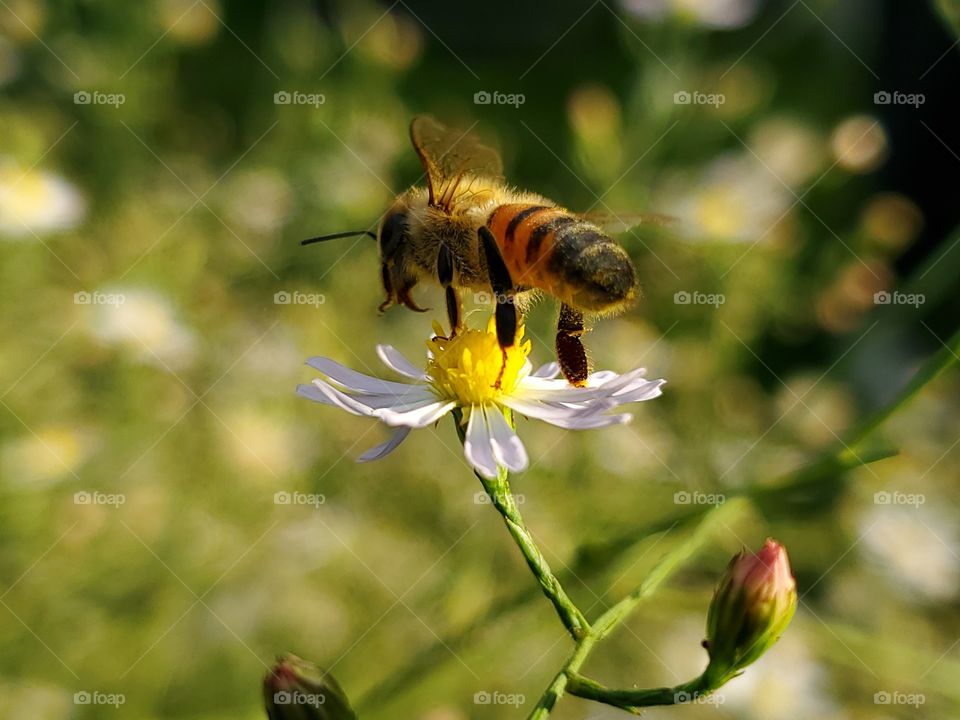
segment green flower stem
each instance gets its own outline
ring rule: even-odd
[[[543,593],[553,605],[562,622],[574,640],[580,640],[589,630],[589,623],[566,592],[550,567],[524,522],[511,491],[507,471],[499,467],[498,477],[490,479],[476,473],[493,505],[501,515],[510,533],[538,582]],[[455,411],[456,428],[462,443],[465,439],[465,431],[462,415],[459,411]]]
[[[567,690],[571,695],[611,705],[638,715],[643,707],[670,705],[685,702],[708,694],[714,690],[704,676],[676,686],[636,690],[616,690],[607,688],[577,673],[567,673]]]
[[[601,615],[589,631],[578,643],[574,651],[541,697],[527,720],[542,720],[548,717],[553,708],[570,686],[570,678],[579,678],[579,671],[598,642],[608,635],[631,615],[641,603],[655,593],[664,582],[669,579],[680,566],[702,548],[709,538],[716,525],[728,523],[730,517],[743,511],[747,503],[737,500],[733,500],[709,510],[694,532],[684,541],[664,557],[645,578],[640,586]],[[617,705],[627,710],[629,706]],[[660,690],[650,690],[651,694]]]
[[[538,594],[535,588],[521,590],[507,598],[488,607],[465,626],[451,631],[419,652],[358,700],[357,704],[361,711],[382,705],[415,685],[417,681],[450,658],[450,650],[457,652],[469,645],[479,632],[533,601]],[[606,541],[582,545],[576,552],[572,568],[561,575],[569,581],[579,578],[586,580],[597,577],[640,542],[656,534],[675,530],[698,521],[711,510],[705,506],[699,506],[665,519],[643,524]],[[896,453],[889,450],[860,453],[860,459],[851,458],[840,460],[831,449],[829,454],[766,485],[753,488],[744,494],[749,498],[766,498],[772,500],[778,496],[789,496],[793,490],[800,490],[825,481],[834,482],[839,475],[854,467],[884,459]]]
[[[870,414],[856,425],[847,435],[845,441],[846,447],[839,453],[842,459],[855,454],[856,448],[864,443],[874,431],[890,417],[905,406],[929,383],[960,360],[960,330],[958,330],[942,348],[923,364],[921,368],[898,394],[894,400]]]

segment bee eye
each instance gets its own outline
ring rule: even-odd
[[[387,217],[380,231],[379,243],[381,251],[381,255],[384,259],[391,258],[396,252],[406,236],[407,230],[407,219],[405,213],[398,212],[392,214]]]

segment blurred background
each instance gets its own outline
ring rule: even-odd
[[[959,127],[956,110],[960,11],[954,2],[659,0],[535,3],[346,2],[2,0],[0,15],[0,718],[261,718],[260,680],[276,653],[289,650],[331,668],[366,718],[524,718],[571,648],[493,509],[482,503],[449,421],[412,437],[383,462],[358,466],[353,459],[386,437],[383,427],[295,397],[294,386],[312,376],[303,359],[318,353],[383,377],[373,347],[383,341],[421,358],[432,318],[394,307],[381,317],[375,243],[359,238],[300,249],[302,237],[375,226],[388,201],[421,175],[406,135],[411,116],[426,111],[499,145],[509,180],[576,210],[666,213],[678,221],[617,235],[640,269],[645,298],[625,316],[599,323],[588,339],[596,365],[621,371],[640,365],[669,380],[664,397],[639,408],[631,426],[578,434],[520,421],[533,465],[513,482],[529,525],[580,605],[595,615],[638,584],[655,561],[689,532],[680,519],[739,493],[757,497],[777,478],[833,452],[855,421],[885,404],[957,328]],[[766,495],[725,524],[708,548],[595,654],[586,672],[613,686],[673,684],[700,673],[706,656],[699,646],[712,587],[732,553],[774,535],[789,547],[803,602],[784,640],[710,705],[649,710],[649,718],[873,719],[957,716],[960,705],[960,534],[957,477],[960,381],[955,371],[940,376],[869,439],[872,448],[900,454],[846,473],[827,473],[802,495]],[[528,320],[535,362],[551,360],[554,307],[542,302]],[[616,710],[565,697],[552,715],[561,719],[621,717]],[[620,536],[631,542],[590,554],[582,547]],[[419,303],[442,309],[440,294],[418,290]],[[514,704],[483,704],[484,693],[510,696]]]

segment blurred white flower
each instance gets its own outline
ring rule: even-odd
[[[824,165],[828,155],[827,145],[824,139],[808,125],[792,117],[775,117],[762,120],[751,130],[748,143],[752,150],[772,174],[791,187],[795,187],[807,180]]]
[[[15,164],[0,162],[0,237],[21,239],[52,232],[70,229],[78,224],[84,216],[86,204],[82,196],[74,186],[60,176],[41,170],[25,170]]]
[[[831,150],[837,164],[851,173],[860,174],[868,173],[881,165],[887,157],[888,144],[887,133],[876,118],[868,115],[856,115],[847,118],[838,124],[831,135],[830,142]]]
[[[116,288],[92,296],[114,298],[113,302],[99,302],[84,306],[88,311],[87,321],[92,334],[105,344],[125,347],[142,362],[172,369],[187,366],[194,356],[195,340],[193,333],[179,323],[167,298],[155,291],[139,288]]]
[[[659,22],[669,18],[675,18],[717,29],[734,29],[744,26],[755,17],[758,7],[758,0],[622,0],[622,5],[627,12],[642,20]]]
[[[244,473],[254,477],[258,476],[281,477],[306,471],[319,449],[316,442],[308,436],[306,429],[257,408],[247,406],[217,413],[222,420],[221,435],[221,445],[229,461]]]
[[[678,177],[667,183],[660,204],[666,213],[678,217],[680,230],[690,238],[723,241],[748,242],[762,239],[772,232],[788,210],[793,201],[793,195],[753,155],[725,154],[713,161],[697,179]]]
[[[466,424],[464,450],[468,462],[481,476],[495,477],[500,466],[519,472],[529,465],[525,447],[508,420],[510,412],[538,419],[565,429],[592,429],[628,422],[632,415],[607,413],[619,405],[659,397],[664,380],[645,380],[643,368],[620,375],[607,371],[590,374],[586,387],[573,387],[565,380],[556,378],[560,371],[556,363],[549,363],[534,371],[527,357],[531,343],[519,341],[503,353],[497,341],[496,331],[492,320],[485,331],[463,330],[451,339],[441,336],[441,328],[435,324],[436,335],[428,341],[428,366],[423,372],[391,346],[379,345],[376,351],[385,365],[412,382],[392,382],[364,375],[321,356],[308,359],[308,364],[326,376],[296,389],[299,395],[355,414],[375,418],[396,429],[391,439],[360,456],[360,462],[381,458],[397,447],[413,428],[425,428],[459,407]],[[524,337],[522,326],[517,338]]]
[[[880,505],[860,519],[860,532],[864,534],[862,543],[867,552],[874,557],[893,578],[910,589],[934,600],[946,600],[955,596],[960,588],[960,546],[956,524],[952,524],[924,505]]]
[[[93,433],[68,426],[50,426],[38,427],[35,432],[7,441],[0,449],[0,467],[3,477],[13,484],[35,487],[53,483],[73,475],[78,467],[87,460],[95,448],[97,440]]]
[[[231,183],[225,194],[227,198],[226,210],[229,218],[256,232],[266,233],[275,231],[283,225],[291,209],[290,188],[281,173],[269,168],[261,168],[240,173]]]

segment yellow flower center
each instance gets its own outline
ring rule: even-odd
[[[428,362],[427,371],[438,394],[455,401],[462,406],[493,404],[500,396],[512,393],[520,382],[519,374],[531,349],[530,341],[523,342],[523,326],[518,327],[517,337],[522,339],[506,350],[506,358],[497,340],[495,324],[492,318],[485,331],[464,329],[452,338],[444,337],[442,328],[434,322],[435,336],[426,342],[431,355]]]

